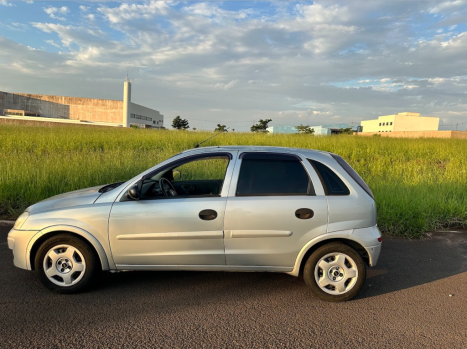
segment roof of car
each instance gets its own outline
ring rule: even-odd
[[[215,150],[236,151],[253,151],[274,152],[290,152],[297,153],[305,155],[307,154],[314,153],[328,154],[329,152],[311,149],[298,148],[286,147],[262,146],[211,146],[205,147],[195,148],[183,151],[182,153],[185,153],[193,151]]]

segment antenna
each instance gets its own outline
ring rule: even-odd
[[[228,128],[226,128],[225,131],[222,131],[219,132],[203,141],[197,144],[194,148],[199,148],[200,145],[213,138],[222,133],[226,132],[226,130],[230,129]]]

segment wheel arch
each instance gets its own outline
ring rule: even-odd
[[[29,270],[34,270],[34,261],[37,253],[41,245],[47,240],[54,236],[61,234],[68,234],[78,238],[90,246],[97,255],[100,261],[102,270],[109,270],[110,268],[106,253],[99,241],[90,233],[77,227],[71,226],[51,226],[38,232],[30,242],[27,251],[27,259]]]
[[[329,243],[335,242],[339,242],[345,244],[354,249],[360,254],[364,261],[366,265],[370,266],[370,257],[365,247],[358,242],[354,240],[350,237],[352,230],[349,235],[347,232],[332,233],[326,234],[315,239],[311,241],[306,245],[304,247],[297,258],[294,268],[289,274],[294,276],[298,276],[302,275],[304,266],[306,262],[310,255],[320,247]]]

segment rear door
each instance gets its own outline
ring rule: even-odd
[[[252,266],[273,267],[278,270],[292,268],[300,251],[305,244],[316,236],[326,233],[328,216],[327,201],[317,175],[308,161],[298,155],[264,152],[242,152],[237,160],[227,201],[224,225],[226,264],[232,266]]]

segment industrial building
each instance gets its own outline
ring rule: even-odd
[[[0,113],[4,116],[19,119],[23,119],[42,121],[50,121],[93,124],[97,125],[130,127],[132,125],[149,128],[163,128],[164,116],[159,111],[131,102],[131,82],[127,79],[124,83],[124,89],[123,100],[110,100],[86,98],[32,94],[18,93],[0,92]]]
[[[342,129],[350,128],[355,131],[358,129],[348,124],[327,124],[329,125],[308,126],[314,130],[314,135],[326,135],[337,134],[341,133]],[[292,134],[299,133],[295,126],[272,126],[267,128],[268,133],[273,133]]]
[[[361,133],[393,132],[404,131],[437,131],[439,126],[439,118],[431,117],[423,117],[418,113],[404,112],[392,115],[381,116],[377,119],[361,121]]]

